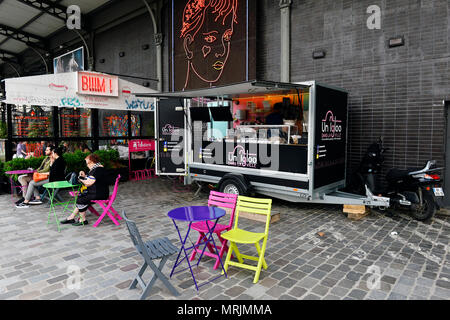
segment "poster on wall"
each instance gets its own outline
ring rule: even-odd
[[[69,72],[84,71],[84,46],[79,48],[53,59],[54,72],[55,74]]]
[[[171,33],[171,91],[177,91],[210,87],[256,79],[256,0],[172,0],[171,23],[172,28]]]

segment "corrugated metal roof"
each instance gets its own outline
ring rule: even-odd
[[[45,38],[64,27],[65,25],[64,21],[39,9],[23,3],[18,0],[4,0],[0,2],[0,24],[9,27],[43,38]],[[67,7],[71,5],[75,5],[79,6],[82,14],[86,14],[110,1],[111,0],[50,0],[59,6]],[[0,34],[0,50],[6,50],[17,54],[28,48],[27,44],[5,36]]]

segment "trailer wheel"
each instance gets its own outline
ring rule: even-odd
[[[237,182],[234,180],[228,179],[224,181],[223,181],[220,186],[219,191],[223,193],[234,194],[240,195],[244,195],[244,188]]]

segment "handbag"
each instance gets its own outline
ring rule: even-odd
[[[36,182],[38,182],[48,179],[48,174],[35,172],[33,174],[33,180]]]

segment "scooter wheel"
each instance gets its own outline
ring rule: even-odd
[[[436,211],[436,206],[433,199],[432,195],[428,193],[424,193],[423,196],[423,203],[421,207],[420,204],[412,204],[411,209],[411,215],[417,220],[422,221],[426,221],[432,218],[434,215]]]

